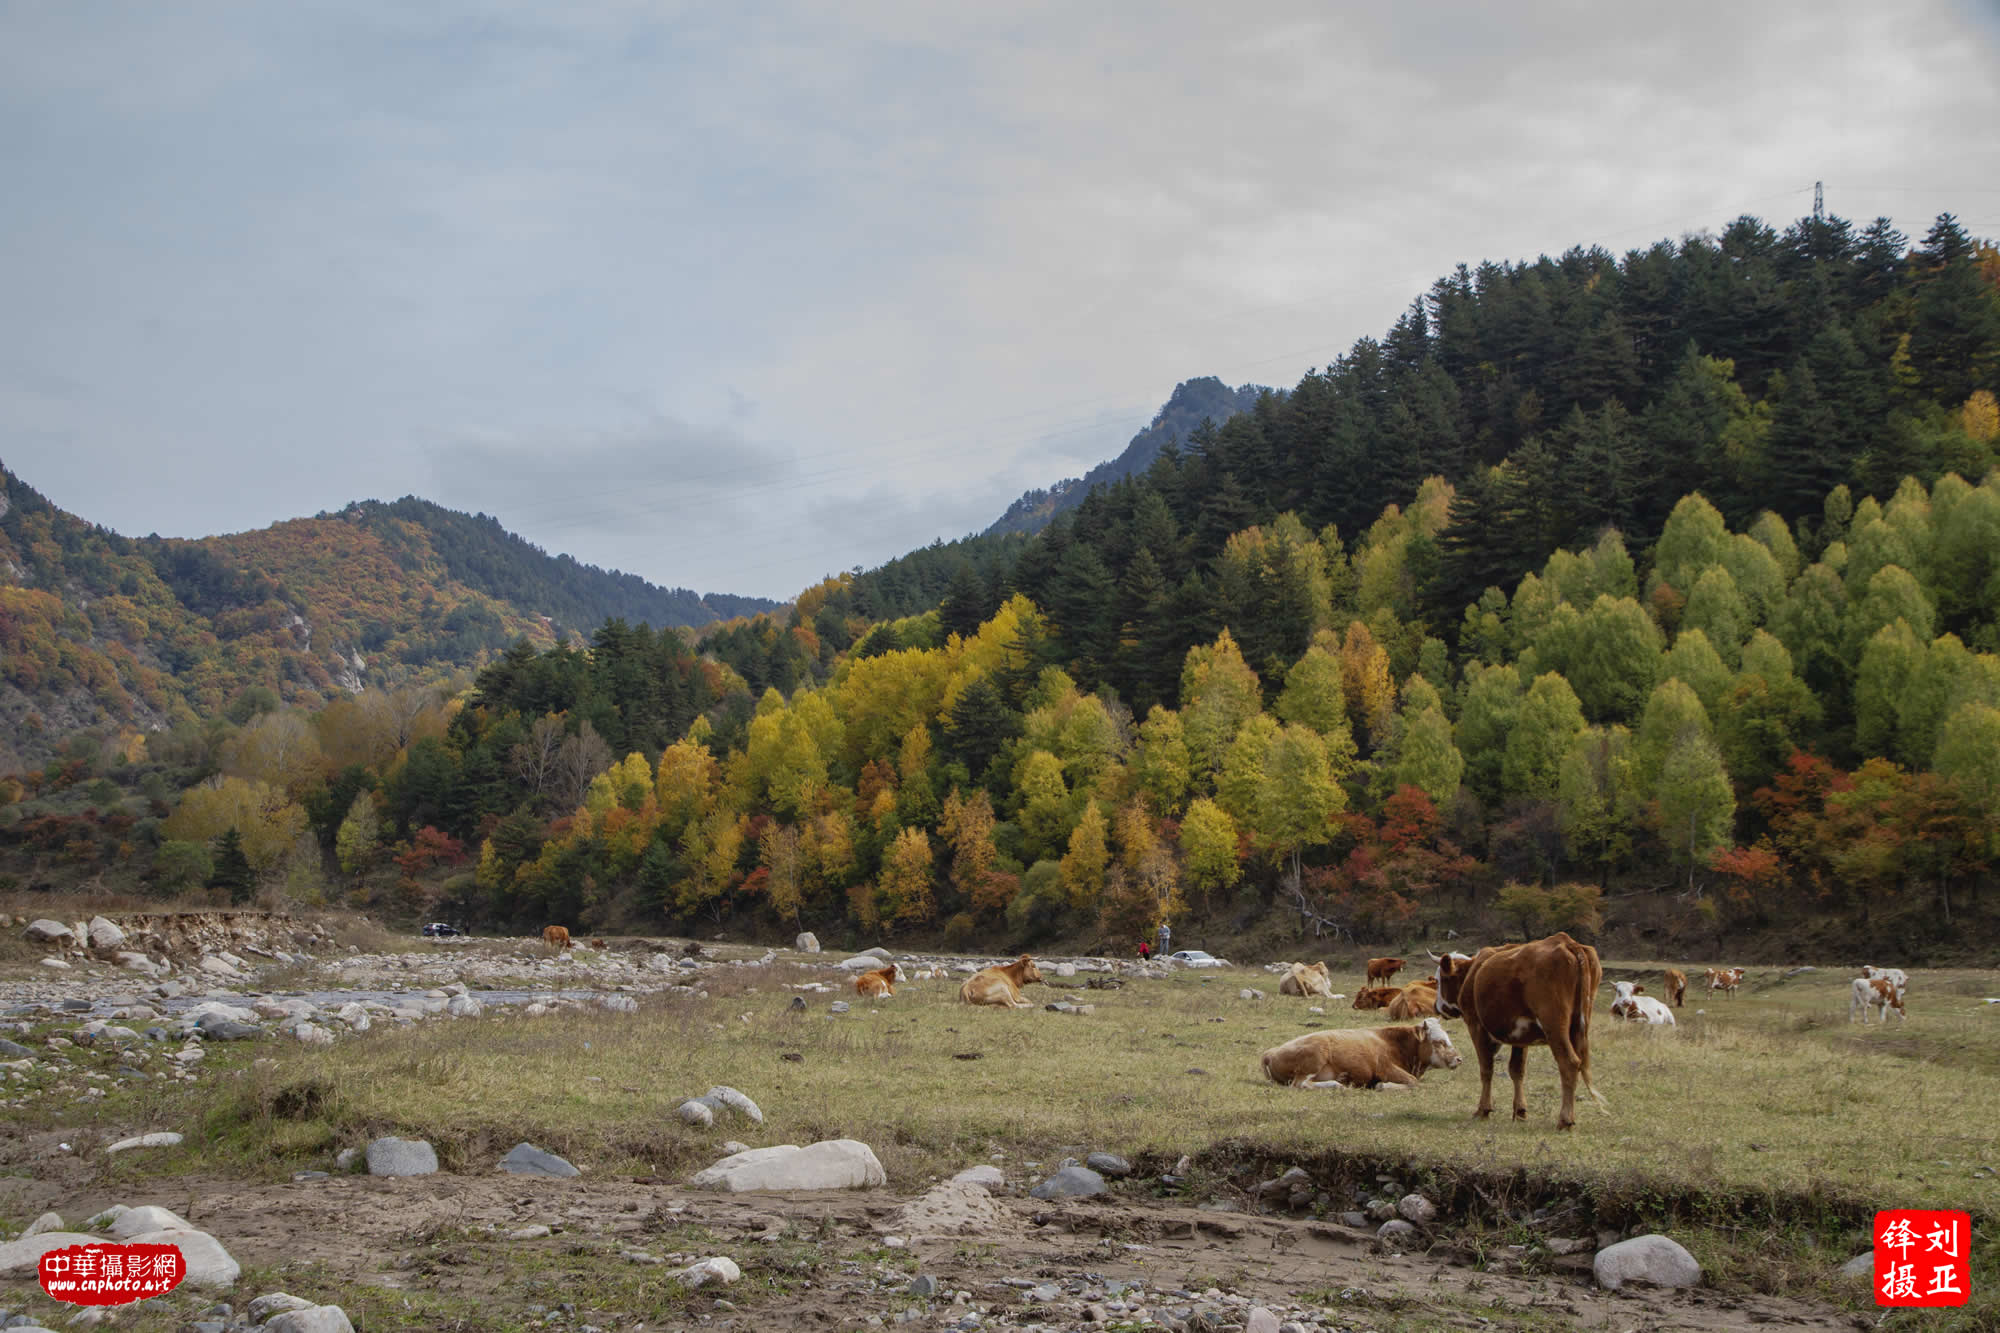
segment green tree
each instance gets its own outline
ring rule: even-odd
[[[1131,764],[1132,776],[1158,813],[1170,816],[1180,812],[1190,784],[1190,758],[1179,714],[1155,704],[1141,725]]]
[[[1520,711],[1523,692],[1518,671],[1511,665],[1475,666],[1467,670],[1465,699],[1455,729],[1456,743],[1466,763],[1465,782],[1484,800],[1492,804],[1500,799],[1503,787],[1503,770],[1508,740]]]
[[[1847,623],[1848,660],[1858,662],[1862,651],[1880,629],[1901,619],[1920,643],[1928,643],[1934,636],[1934,615],[1929,599],[1910,573],[1898,566],[1888,565],[1879,570],[1869,579],[1865,595],[1852,608]]]
[[[1563,758],[1556,793],[1558,823],[1571,857],[1580,863],[1598,866],[1604,878],[1629,856],[1638,801],[1634,781],[1630,734],[1623,726],[1590,727],[1576,734]]]
[[[335,846],[337,860],[342,870],[350,875],[364,871],[374,856],[380,841],[381,826],[372,793],[364,791],[357,794],[337,832]]]
[[[245,853],[242,835],[232,826],[218,838],[211,872],[206,887],[226,890],[231,905],[241,905],[249,901],[255,889],[256,876]]]
[[[1706,736],[1691,732],[1683,733],[1665,756],[1656,788],[1656,813],[1660,834],[1676,865],[1685,867],[1691,889],[1695,870],[1732,843],[1735,802],[1730,780],[1718,749]]]
[[[153,881],[158,891],[164,896],[176,895],[190,888],[206,884],[212,876],[213,864],[208,848],[200,842],[166,840],[160,846],[153,859]]]
[[[1567,664],[1566,676],[1589,717],[1600,721],[1635,717],[1650,690],[1660,667],[1663,640],[1658,627],[1633,598],[1598,595],[1583,618],[1577,642]]]
[[[1681,629],[1701,629],[1724,663],[1733,670],[1740,661],[1741,649],[1752,627],[1750,611],[1728,569],[1718,564],[1703,571],[1698,578],[1680,619]]]
[[[1691,735],[1707,739],[1712,737],[1711,722],[1698,697],[1690,686],[1676,678],[1669,678],[1656,687],[1648,701],[1633,747],[1635,780],[1640,791],[1655,797],[1667,756],[1682,740]]]
[[[1056,853],[1066,841],[1070,828],[1067,806],[1069,792],[1063,776],[1061,761],[1045,750],[1034,750],[1022,759],[1016,771],[1016,794],[1019,811],[1017,820],[1030,854],[1039,859]]]
[[[1901,617],[1877,630],[1863,649],[1855,683],[1855,744],[1865,756],[1887,756],[1901,748],[1897,742],[1898,715],[1911,684],[1923,668],[1928,650]]]
[[[1267,751],[1280,730],[1280,724],[1268,715],[1260,714],[1245,722],[1232,743],[1216,786],[1216,801],[1240,824],[1252,824],[1255,815],[1259,789],[1262,784]]]
[[[1547,800],[1557,796],[1561,762],[1575,737],[1585,726],[1582,708],[1573,690],[1562,676],[1552,672],[1538,676],[1521,703],[1519,713],[1507,741],[1503,761],[1502,783],[1509,794]]]
[[[1278,699],[1276,710],[1281,720],[1308,726],[1324,735],[1348,726],[1347,706],[1343,690],[1342,671],[1339,659],[1322,644],[1314,643],[1286,674],[1284,687]]]
[[[1301,854],[1304,848],[1321,845],[1332,837],[1332,817],[1346,807],[1346,792],[1340,784],[1342,758],[1332,755],[1327,741],[1317,732],[1298,724],[1288,724],[1266,747],[1261,785],[1256,796],[1255,818],[1258,835],[1277,857],[1290,857],[1292,884],[1299,883]]]
[[[1969,703],[1952,712],[1942,730],[1934,759],[1935,772],[1955,783],[1963,801],[1976,818],[1987,856],[2000,855],[2000,708],[1980,703]]]
[[[1181,687],[1181,717],[1190,758],[1193,790],[1208,792],[1221,771],[1228,749],[1242,725],[1262,710],[1262,696],[1257,676],[1245,662],[1232,636],[1225,628],[1212,645],[1190,648],[1183,668]]]
[[[1405,685],[1401,735],[1393,769],[1394,783],[1420,788],[1439,806],[1444,806],[1457,791],[1467,764],[1454,742],[1452,728],[1435,696],[1421,676],[1414,676]],[[1418,693],[1417,686],[1422,685],[1425,693]]]
[[[1697,580],[1705,570],[1720,563],[1729,538],[1726,524],[1720,512],[1698,493],[1687,495],[1674,506],[1655,549],[1655,578],[1670,585],[1685,598],[1691,593]]]
[[[1686,627],[1677,634],[1673,648],[1661,663],[1658,674],[1660,680],[1677,678],[1691,687],[1705,708],[1712,711],[1731,683],[1731,673],[1715,650],[1705,631],[1698,627]]]

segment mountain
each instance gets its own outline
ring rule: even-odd
[[[200,539],[128,538],[63,511],[0,465],[0,736],[0,773],[29,764],[59,750],[73,733],[136,734],[219,713],[256,686],[305,706],[367,686],[435,681],[476,668],[520,638],[545,646],[592,631],[610,618],[670,628],[697,626],[778,607],[766,599],[701,595],[545,553],[484,515],[465,515],[409,496],[393,503],[362,501],[336,513],[280,522],[262,530]]]
[[[1185,443],[1205,421],[1220,425],[1239,413],[1250,410],[1265,389],[1252,384],[1233,389],[1214,377],[1201,377],[1178,384],[1169,399],[1145,429],[1137,433],[1118,457],[1095,467],[1082,478],[1062,479],[1048,488],[1026,491],[983,535],[1039,532],[1057,514],[1076,507],[1092,489],[1146,471],[1168,443]]]

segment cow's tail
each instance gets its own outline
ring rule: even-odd
[[[1595,949],[1584,945],[1575,945],[1573,950],[1579,962],[1571,1043],[1577,1057],[1580,1079],[1586,1092],[1601,1109],[1610,1114],[1609,1102],[1594,1088],[1590,1077],[1589,1026],[1595,997],[1603,982],[1601,961]]]

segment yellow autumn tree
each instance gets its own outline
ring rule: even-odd
[[[933,855],[928,836],[921,828],[905,828],[898,833],[896,840],[885,856],[876,891],[878,917],[886,925],[927,922],[935,915],[935,905],[932,887]]]
[[[1357,620],[1349,625],[1339,653],[1343,691],[1351,723],[1357,735],[1365,735],[1372,750],[1389,740],[1395,712],[1396,692],[1388,655],[1365,624]]]
[[[1106,866],[1109,862],[1105,821],[1094,800],[1085,804],[1082,815],[1070,837],[1067,852],[1060,862],[1063,881],[1072,907],[1087,908],[1095,904],[1103,890]]]
[[[283,791],[268,783],[224,775],[212,778],[183,794],[181,802],[161,827],[169,839],[206,843],[233,828],[240,834],[246,859],[261,873],[274,867],[289,853],[307,827],[306,813],[299,805],[287,800]]]

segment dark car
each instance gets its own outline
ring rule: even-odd
[[[460,936],[466,933],[457,927],[446,923],[433,922],[422,926],[422,936],[435,938]]]

